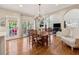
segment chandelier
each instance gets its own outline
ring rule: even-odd
[[[38,4],[39,7],[38,16],[35,17],[35,20],[43,20],[44,18],[40,13],[41,9],[40,11],[41,4]]]

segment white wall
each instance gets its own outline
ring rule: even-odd
[[[32,29],[36,28],[34,26],[34,18],[33,17],[25,16],[21,16],[21,22],[25,22],[28,23],[28,22],[32,24]]]
[[[72,6],[64,9],[56,12],[50,16],[51,18],[51,19],[56,20],[53,22],[61,22],[62,31],[64,28],[65,30],[64,25],[64,20],[68,20],[66,19],[64,19],[64,15],[69,11],[73,9],[79,9],[79,5],[74,5],[76,6]],[[79,28],[73,29],[72,28],[70,29],[72,32],[72,36],[79,38]],[[72,17],[74,23],[74,19],[76,19],[79,21],[79,18],[78,20],[79,16],[77,13],[78,18],[77,16],[77,18],[75,18],[76,16],[76,15]],[[67,17],[68,17],[68,16],[67,15]],[[71,17],[70,16],[70,18],[71,18]],[[55,18],[56,19],[54,19],[54,18]]]
[[[64,9],[64,10],[59,11],[51,15],[50,18],[50,19],[54,20],[51,22],[56,23],[61,23],[61,28],[64,29],[64,21],[63,17],[65,13],[67,10],[68,9]]]
[[[0,9],[0,18],[3,18],[5,19],[6,16],[14,16],[18,17],[18,20],[20,15],[19,13],[18,13],[7,10],[3,9]],[[4,29],[2,31],[4,30],[5,32],[5,27],[4,27],[0,28],[0,29]],[[2,19],[0,19],[0,20],[1,20]]]
[[[17,39],[19,36],[20,38],[22,34],[21,31],[21,23],[23,20],[20,13],[8,10],[4,9],[0,9],[0,18],[4,17],[2,18],[4,18],[8,21],[9,20],[8,17],[13,17],[14,18],[15,17],[17,19],[18,23],[18,34]],[[4,32],[2,33],[7,32],[7,27],[5,25],[4,27],[0,27],[0,32]],[[29,17],[28,19],[27,15],[25,15],[27,19],[25,19],[26,21],[28,20],[32,21],[30,19],[32,18]],[[9,25],[7,23],[9,22],[6,22],[6,25]],[[7,33],[6,35],[8,35]],[[2,19],[0,19],[0,20],[1,20]],[[14,38],[14,37],[13,36],[13,38]],[[7,39],[8,39],[8,38],[7,37]]]
[[[71,24],[75,24],[75,23],[79,24],[79,9],[73,9],[69,11],[64,17],[64,18],[68,24],[70,23]]]
[[[20,13],[14,12],[9,10],[1,9],[0,10],[0,18],[4,17],[3,18],[5,19],[5,22],[7,26],[8,24],[7,25],[8,22],[7,23],[6,20],[8,21],[8,16],[9,17],[17,17],[18,25],[20,21]],[[6,35],[8,35],[7,32],[7,27],[5,25],[4,27],[0,27],[1,32],[0,30],[0,32],[6,33]],[[20,30],[18,30],[18,37],[20,34]],[[19,28],[20,28],[19,24],[18,27]],[[3,19],[0,19],[1,20]]]
[[[63,25],[61,26],[63,30],[64,28],[64,19],[65,21],[64,16],[69,10],[77,8],[75,9],[78,9],[79,7],[79,5],[73,5],[75,6],[68,7],[58,11],[50,15],[50,19],[54,20],[53,21],[53,23],[59,22]]]

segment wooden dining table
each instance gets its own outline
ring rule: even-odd
[[[46,31],[34,31],[32,37],[32,46],[34,44],[38,46],[38,45],[43,46],[48,46],[48,37],[49,33]]]
[[[49,33],[47,31],[44,31],[41,33],[42,43],[43,46],[48,46],[48,37]]]

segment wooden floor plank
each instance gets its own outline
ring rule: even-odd
[[[6,52],[7,50],[7,54],[11,54],[16,55],[14,54],[21,55],[79,55],[79,49],[75,49],[72,51],[70,47],[65,44],[62,44],[62,40],[61,42],[60,38],[56,37],[53,37],[52,41],[51,39],[52,42],[50,46],[48,47],[40,47],[36,48],[34,47],[33,49],[30,42],[30,46],[29,43],[29,39],[28,38],[24,38],[13,40],[7,41],[7,46],[8,44],[7,48]],[[15,46],[15,47],[14,48],[14,46]],[[17,47],[17,48],[16,49],[16,47]]]

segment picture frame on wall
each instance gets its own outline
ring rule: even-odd
[[[66,28],[66,21],[64,21],[64,28]]]

